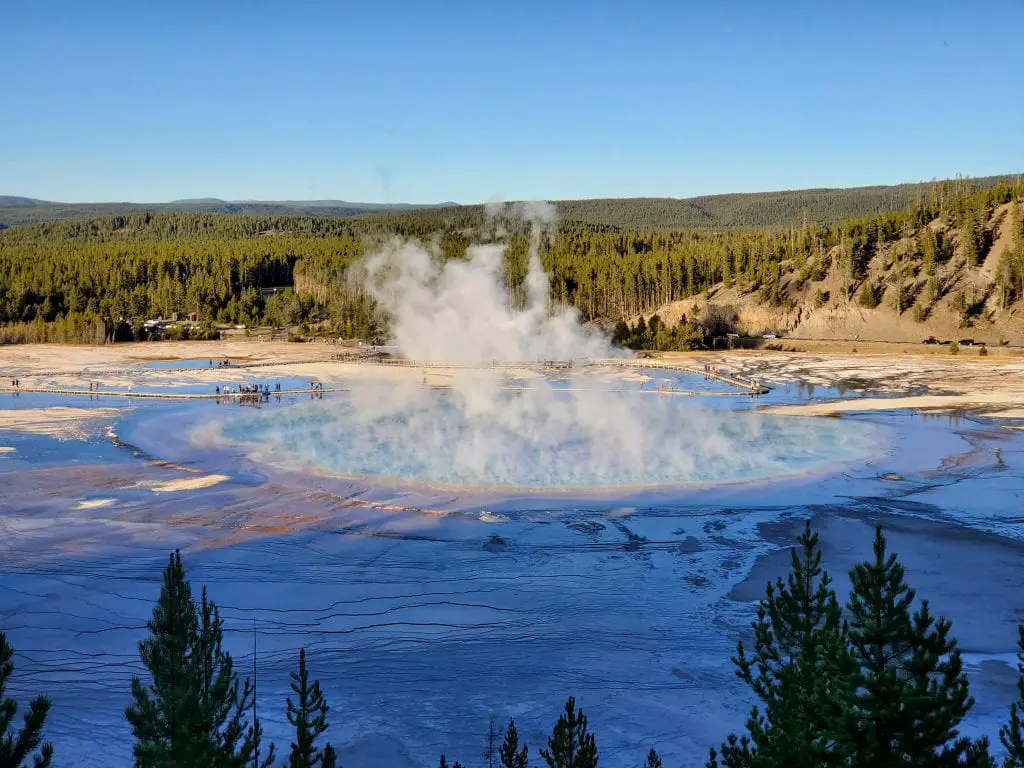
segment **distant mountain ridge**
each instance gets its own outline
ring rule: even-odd
[[[30,198],[17,196],[8,196],[0,195],[0,207],[15,207],[32,206],[42,204],[47,204],[47,201],[44,201]]]
[[[355,208],[366,211],[388,210],[424,209],[450,207],[458,207],[458,203],[451,201],[436,203],[420,204],[403,202],[395,203],[377,203],[355,202],[330,199],[322,200],[225,200],[217,198],[199,198],[197,199],[178,199],[162,205],[215,205],[264,206],[278,206],[294,208]]]
[[[403,203],[364,203],[335,200],[293,201],[228,201],[215,198],[184,199],[161,203],[108,202],[100,203],[73,203],[49,201],[17,196],[0,196],[0,225],[12,226],[49,221],[90,218],[140,212],[193,212],[229,215],[277,215],[316,216],[336,218],[376,212],[457,207],[458,203],[450,202],[425,204]]]
[[[1013,184],[1021,177],[1020,173],[958,180],[940,180],[884,186],[809,189],[711,195],[686,198],[609,198],[554,201],[561,221],[629,229],[732,229],[800,225],[806,217],[810,220],[831,225],[848,219],[900,211],[918,200],[926,200],[935,184],[969,182],[980,191],[1004,183]],[[470,224],[485,217],[484,205],[385,203],[362,203],[337,200],[229,201],[213,198],[185,199],[162,203],[63,203],[0,195],[0,227],[49,221],[90,218],[139,212],[185,212],[261,216],[295,216],[329,218],[382,215],[455,221]]]

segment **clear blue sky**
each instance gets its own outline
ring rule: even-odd
[[[229,199],[338,199],[384,202],[684,195],[882,183],[1024,171],[1024,75],[1018,59],[1024,39],[1024,1],[959,2],[720,2],[572,0],[497,2],[283,2],[63,2],[16,0],[5,4],[0,25],[0,193],[69,201],[152,201],[211,196]]]

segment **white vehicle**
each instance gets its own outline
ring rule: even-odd
[[[761,337],[764,339],[776,339],[778,335],[770,333],[769,334],[765,334]]]

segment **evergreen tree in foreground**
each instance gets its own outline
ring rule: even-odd
[[[524,744],[520,750],[519,745],[519,738],[514,719],[510,719],[507,728],[504,739],[499,751],[500,765],[504,768],[528,768],[528,746]]]
[[[1019,625],[1018,630],[1018,699],[1011,704],[1009,722],[1000,729],[1000,740],[1006,752],[1003,764],[1004,768],[1024,768],[1024,625]]]
[[[874,560],[855,566],[850,573],[852,590],[848,601],[850,649],[858,668],[846,700],[843,738],[853,766],[884,768],[891,766],[932,766],[985,765],[987,758],[987,743],[972,744],[970,740],[959,735],[957,728],[973,704],[955,639],[950,636],[951,623],[944,618],[933,618],[927,600],[913,614],[910,610],[916,594],[904,581],[904,571],[895,554],[886,553],[886,541],[879,526],[874,540]]]
[[[195,602],[177,551],[171,555],[163,576],[161,592],[148,625],[151,635],[139,644],[140,658],[151,676],[147,685],[137,675],[132,682],[133,704],[126,708],[125,715],[135,738],[134,752],[136,768],[164,768],[168,766],[202,766],[212,768],[250,768],[258,751],[261,733],[258,723],[250,726],[245,717],[252,700],[252,686],[247,678],[241,688],[231,655],[222,648],[223,623],[216,605],[208,600],[204,588],[199,606]],[[270,765],[274,757],[272,747],[263,765]]]
[[[464,768],[457,760],[453,765],[449,766],[447,762],[446,757],[443,752],[440,757],[440,768]]]
[[[548,748],[539,752],[550,768],[595,768],[598,764],[598,753],[594,735],[588,732],[586,716],[583,711],[575,709],[575,699],[571,696],[566,703],[564,713],[560,716],[548,741]]]
[[[293,703],[290,696],[287,700],[287,718],[290,724],[295,727],[295,740],[292,744],[287,768],[314,768],[319,765],[323,768],[335,768],[336,756],[332,745],[328,742],[322,751],[315,746],[314,741],[328,729],[327,715],[330,709],[321,691],[319,681],[309,684],[304,649],[300,649],[298,671],[291,673],[291,687],[297,698],[297,703]]]
[[[645,768],[663,768],[663,764],[661,758],[653,748],[649,752],[646,759]]]
[[[32,754],[40,745],[43,728],[51,703],[47,697],[40,695],[31,700],[29,710],[24,716],[21,731],[15,734],[11,730],[17,711],[17,704],[14,699],[3,696],[7,683],[14,669],[12,648],[7,642],[5,633],[0,632],[0,768],[22,768]],[[33,758],[32,765],[36,768],[50,768],[53,752],[52,744],[43,743],[38,753]]]
[[[807,768],[844,764],[845,756],[835,748],[835,731],[841,720],[841,692],[848,683],[853,670],[840,608],[828,573],[822,569],[818,535],[811,532],[809,520],[791,553],[791,569],[786,581],[769,582],[753,623],[754,649],[749,655],[740,641],[734,661],[738,677],[748,684],[761,701],[764,709],[754,706],[746,725],[748,733],[739,738],[733,735],[721,747],[721,755],[712,750],[708,767],[744,768],[748,766]]]

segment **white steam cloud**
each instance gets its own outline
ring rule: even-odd
[[[549,281],[541,262],[539,251],[543,237],[552,231],[555,220],[555,207],[545,202],[527,202],[508,205],[489,203],[486,209],[489,223],[496,224],[517,219],[530,223],[527,275],[525,279],[525,308],[513,307],[504,276],[505,245],[496,244],[470,246],[466,260],[443,261],[438,253],[420,243],[395,241],[364,261],[363,266],[365,289],[389,315],[395,344],[409,359],[454,362],[524,362],[610,356],[615,353],[602,333],[581,326],[577,312],[570,308],[553,309],[549,304]]]

